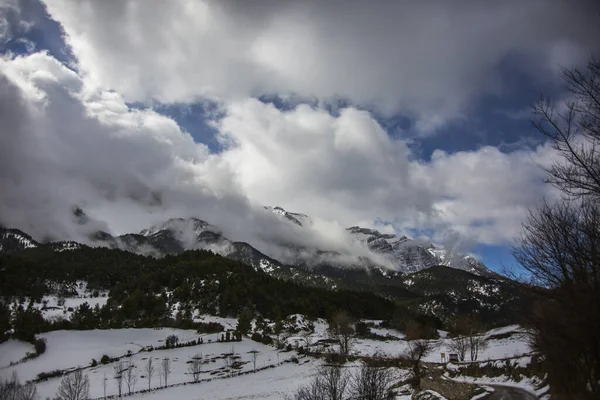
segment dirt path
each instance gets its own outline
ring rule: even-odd
[[[537,400],[538,397],[522,389],[513,387],[493,385],[488,385],[484,385],[492,387],[496,390],[488,396],[483,399],[487,400]]]

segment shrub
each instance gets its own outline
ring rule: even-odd
[[[92,359],[91,363],[91,367],[94,367],[98,365],[98,362],[94,359]]]
[[[34,342],[35,351],[37,355],[39,355],[43,354],[46,350],[46,340],[42,338],[37,338]]]
[[[254,332],[251,337],[251,340],[258,342],[262,342],[263,341],[263,337],[260,333],[256,332]]]
[[[262,338],[262,343],[266,345],[271,345],[273,343],[273,339],[269,336],[268,335],[264,335]]]
[[[179,340],[178,336],[173,334],[167,337],[165,341],[166,347],[174,347],[178,344]]]
[[[40,381],[44,381],[48,379],[58,377],[63,375],[65,371],[57,369],[49,372],[43,372],[38,374],[37,376],[37,380]]]
[[[113,361],[112,360],[108,355],[104,354],[101,358],[100,363],[103,364],[107,364]]]

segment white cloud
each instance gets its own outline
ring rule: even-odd
[[[331,250],[342,250],[350,246],[343,233],[345,228],[337,222],[315,219],[314,229],[303,230],[292,223],[283,223],[243,190],[239,176],[224,155],[210,155],[205,146],[197,143],[171,119],[149,110],[128,109],[119,93],[92,90],[85,80],[46,53],[37,53],[29,56],[0,59],[0,119],[3,123],[0,139],[0,222],[8,226],[23,229],[38,238],[85,240],[86,235],[98,229],[106,230],[114,234],[137,231],[171,217],[198,217],[219,226],[230,239],[247,241],[271,255],[280,255],[281,251],[276,244],[281,242],[313,247],[318,243]],[[71,208],[80,205],[92,218],[93,224],[79,226],[73,217]]]
[[[79,66],[91,83],[120,92],[129,102],[156,99],[165,102],[186,102],[204,95],[228,101],[263,94],[293,94],[321,99],[345,97],[356,103],[371,105],[384,112],[402,112],[417,117],[417,128],[425,132],[435,130],[448,119],[462,116],[481,94],[502,92],[500,66],[512,57],[520,59],[519,67],[533,79],[553,78],[557,63],[578,63],[599,46],[600,30],[593,2],[548,1],[544,0],[488,2],[472,1],[453,2],[439,1],[417,2],[355,0],[340,2],[314,1],[289,2],[281,1],[197,1],[127,0],[115,2],[87,0],[77,1],[45,0],[50,15],[61,23]]]
[[[221,156],[230,166],[244,192],[251,198],[263,203],[276,204],[322,218],[340,221],[347,226],[366,223],[376,217],[393,222],[398,230],[429,227],[437,229],[439,242],[447,232],[456,232],[477,242],[489,244],[506,243],[514,237],[527,210],[552,189],[542,183],[542,172],[537,164],[547,164],[554,153],[549,146],[540,146],[534,151],[519,150],[506,154],[493,147],[484,147],[476,151],[449,154],[437,150],[429,163],[414,160],[404,142],[390,139],[368,112],[345,108],[337,118],[323,111],[304,106],[285,112],[255,100],[248,101],[232,104],[218,127],[222,137],[229,147]]]
[[[392,225],[398,229],[435,227],[438,241],[455,231],[477,242],[495,244],[510,241],[527,209],[549,191],[540,181],[540,171],[534,162],[544,163],[553,156],[548,146],[539,146],[536,151],[517,151],[506,154],[488,146],[477,151],[449,154],[437,150],[430,162],[416,161],[403,140],[391,140],[368,112],[345,107],[337,118],[322,110],[302,105],[285,112],[253,99],[232,102],[224,109],[225,117],[214,124],[226,149],[220,154],[210,154],[205,146],[197,143],[171,119],[149,110],[128,109],[119,93],[95,90],[80,76],[45,53],[1,60],[0,67],[4,74],[0,88],[3,129],[0,138],[0,222],[24,229],[40,237],[51,234],[64,238],[77,238],[86,233],[70,219],[70,206],[82,205],[94,218],[107,224],[84,228],[103,229],[118,233],[138,230],[172,216],[197,216],[221,227],[233,240],[246,240],[267,251],[274,238],[308,245],[325,240],[331,248],[344,248],[343,228],[355,224]],[[316,220],[313,231],[305,236],[291,224],[281,224],[261,208],[266,203],[309,214]]]

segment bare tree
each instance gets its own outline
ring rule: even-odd
[[[253,363],[253,371],[256,372],[256,364],[258,359],[258,355],[260,352],[255,349],[254,349],[249,352],[251,354],[251,358]]]
[[[89,378],[81,369],[79,369],[67,375],[61,380],[56,396],[60,400],[87,400],[89,397],[89,389],[90,385]]]
[[[277,348],[280,349],[284,347],[287,340],[291,335],[290,333],[285,330],[285,327],[283,321],[279,320],[275,322],[274,328],[274,332],[275,336],[274,341]]]
[[[485,350],[488,346],[488,342],[483,334],[485,330],[483,325],[477,315],[461,315],[453,322],[453,332],[459,336],[452,339],[449,346],[451,350],[457,353],[462,362],[466,357],[467,353],[469,354],[471,361],[476,361],[481,351]]]
[[[412,365],[413,379],[413,385],[416,387],[420,387],[421,377],[422,377],[421,370],[421,362],[424,357],[428,355],[435,350],[439,346],[436,342],[425,340],[417,340],[408,342],[408,347],[404,353],[404,357],[410,361]]]
[[[309,352],[311,347],[312,346],[314,342],[313,335],[314,332],[310,330],[303,330],[301,334],[303,340],[304,340],[306,348],[306,351]]]
[[[515,258],[530,274],[535,283],[541,287],[534,291],[541,298],[529,319],[533,348],[541,352],[545,358],[544,366],[552,392],[557,397],[600,398],[600,313],[598,309],[600,302],[600,207],[597,202],[585,198],[575,202],[564,202],[552,205],[545,204],[532,213],[524,226],[522,235],[514,252]]]
[[[107,380],[106,373],[104,373],[103,382],[102,381],[103,391],[103,396],[105,400],[106,398],[107,384]]]
[[[353,321],[349,314],[345,312],[340,312],[334,316],[330,322],[328,331],[331,338],[337,340],[340,346],[340,353],[347,356],[350,352],[354,341],[354,336],[355,330]]]
[[[362,400],[385,400],[389,398],[391,394],[395,376],[390,368],[377,366],[370,362],[363,362],[360,368],[351,380],[350,389],[351,387],[351,397]]]
[[[342,365],[336,364],[331,365],[324,365],[319,368],[315,377],[308,385],[298,389],[294,396],[294,400],[342,400],[346,398],[350,377]]]
[[[118,395],[120,397],[122,397],[122,389],[123,385],[124,375],[125,366],[123,362],[119,362],[113,366],[113,378],[117,387]]]
[[[549,168],[544,168],[548,174],[547,181],[569,196],[574,197],[591,197],[596,200],[600,199],[600,61],[591,59],[586,70],[570,69],[564,69],[564,75],[566,83],[571,95],[567,101],[557,106],[551,99],[541,98],[534,108],[534,115],[533,124],[536,129],[547,137],[554,148],[562,156],[562,160],[558,160]]]
[[[323,388],[324,398],[331,400],[343,400],[346,393],[349,381],[349,376],[344,367],[338,364],[333,364],[331,365],[327,365],[320,368],[318,374]]]
[[[469,337],[460,335],[462,336],[457,336],[451,339],[448,345],[450,351],[457,354],[460,360],[460,361],[464,361],[469,350]]]
[[[148,390],[152,389],[151,388],[151,384],[152,378],[155,372],[155,367],[153,364],[153,357],[149,356],[144,368],[145,368],[146,377],[148,384]]]
[[[481,352],[488,348],[489,344],[485,336],[479,335],[473,335],[469,337],[469,352],[471,361],[477,361],[478,358]]]
[[[136,366],[130,361],[129,361],[126,367],[125,376],[125,380],[128,390],[128,394],[130,394],[135,391],[135,386],[137,382],[137,375],[135,371]]]
[[[32,382],[28,382],[21,386],[21,390],[20,397],[18,397],[18,400],[35,400],[39,398],[36,386]]]
[[[514,248],[514,257],[530,275],[539,299],[529,322],[533,347],[544,355],[544,366],[552,397],[592,399],[600,398],[600,288],[600,61],[592,59],[585,70],[565,69],[564,76],[571,95],[566,102],[558,105],[543,97],[534,108],[533,126],[547,137],[559,156],[551,167],[545,169],[548,182],[562,192],[563,198],[552,204],[547,203],[532,211]]]
[[[306,386],[300,387],[293,396],[293,400],[322,400],[326,398],[324,392],[324,390],[321,377],[317,377]]]
[[[7,400],[36,400],[40,398],[37,393],[37,389],[33,383],[20,384],[21,383],[15,371],[14,370],[10,378],[6,380],[0,380],[0,399]]]
[[[161,361],[160,370],[160,374],[162,378],[163,384],[164,382],[164,387],[168,387],[168,378],[171,371],[171,363],[170,358],[166,357]]]
[[[199,381],[202,370],[203,364],[203,357],[201,353],[200,354],[196,354],[193,358],[192,356],[191,362],[188,368],[188,373],[192,374],[194,382],[198,382]]]

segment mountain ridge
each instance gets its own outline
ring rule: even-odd
[[[277,238],[272,241],[288,256],[281,260],[278,254],[266,253],[252,245],[252,237],[247,241],[232,241],[224,235],[222,229],[202,219],[193,217],[191,218],[171,218],[161,223],[155,224],[136,233],[127,233],[116,236],[104,231],[96,231],[88,236],[89,245],[117,248],[135,253],[159,257],[169,254],[178,254],[186,250],[202,249],[209,250],[226,257],[249,264],[254,267],[279,268],[284,265],[288,265],[311,271],[334,266],[341,268],[362,268],[379,270],[388,269],[387,274],[407,274],[438,265],[442,265],[471,272],[477,275],[496,276],[485,265],[471,256],[455,253],[426,242],[358,226],[353,226],[346,229],[348,242],[364,250],[359,255],[331,249],[325,244],[317,244],[315,248],[299,246],[295,243],[279,243]],[[314,222],[307,214],[289,212],[278,206],[273,207],[265,206],[265,210],[270,211],[279,218],[281,222],[294,224],[298,229],[308,229]],[[75,206],[73,213],[81,225],[90,220],[81,208]],[[23,243],[32,243],[32,238],[24,232]]]

